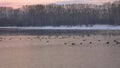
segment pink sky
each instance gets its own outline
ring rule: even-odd
[[[62,3],[67,2],[70,3],[68,2],[72,3],[71,2],[75,3],[73,2],[82,3],[87,3],[100,4],[107,2],[111,2],[116,0],[0,0],[0,6],[8,6],[16,8],[21,6],[24,5],[38,4],[43,4],[56,3],[62,2]]]

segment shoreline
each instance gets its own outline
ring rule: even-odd
[[[0,35],[120,35],[120,30],[75,30],[77,29],[73,30],[75,29],[69,30],[64,30],[60,29],[62,30],[58,30],[44,29],[0,29]]]

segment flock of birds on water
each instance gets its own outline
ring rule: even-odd
[[[27,37],[28,40],[35,40],[36,39],[41,41],[44,40],[47,42],[45,43],[50,43],[50,39],[63,39],[72,37],[71,35],[66,37],[62,36],[61,37],[59,36],[54,36],[54,38],[51,37],[53,36],[46,36],[48,37],[41,36],[31,37]],[[9,40],[15,40],[15,37],[6,38],[4,37],[0,37],[0,42],[7,40],[11,41]],[[117,45],[119,45],[120,43],[120,41],[118,40],[113,40],[113,42]],[[82,41],[84,41],[78,44],[83,45],[86,40],[87,42],[87,39],[83,39]],[[74,42],[71,42],[70,45],[78,45]],[[110,41],[106,41],[105,44],[107,44],[107,45],[111,43]],[[65,42],[62,44],[67,45],[68,45],[68,42]],[[21,37],[17,40],[21,40],[20,41],[25,39],[21,39],[23,38]],[[73,39],[78,39],[80,38],[76,38],[73,36]],[[93,42],[88,42],[89,44],[93,44]],[[98,40],[96,41],[101,42],[103,40]],[[90,37],[90,35],[87,36]],[[83,35],[82,37],[84,37]]]

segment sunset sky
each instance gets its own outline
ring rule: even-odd
[[[87,3],[100,4],[107,2],[112,2],[116,0],[0,0],[0,6],[5,6],[17,8],[17,7],[21,7],[22,5],[26,5],[39,4],[44,4],[57,3],[63,3],[61,4],[68,3]]]

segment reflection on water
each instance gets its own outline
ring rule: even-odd
[[[120,47],[118,46],[107,47],[106,45],[104,46],[101,45],[101,43],[97,46],[90,45],[85,47],[79,46],[74,46],[76,47],[70,46],[61,45],[58,41],[57,45],[47,45],[44,41],[38,44],[36,41],[32,40],[34,42],[29,41],[25,41],[26,39],[27,38],[22,39],[24,40],[18,41],[18,39],[11,41],[6,41],[0,42],[0,68],[120,68]]]

